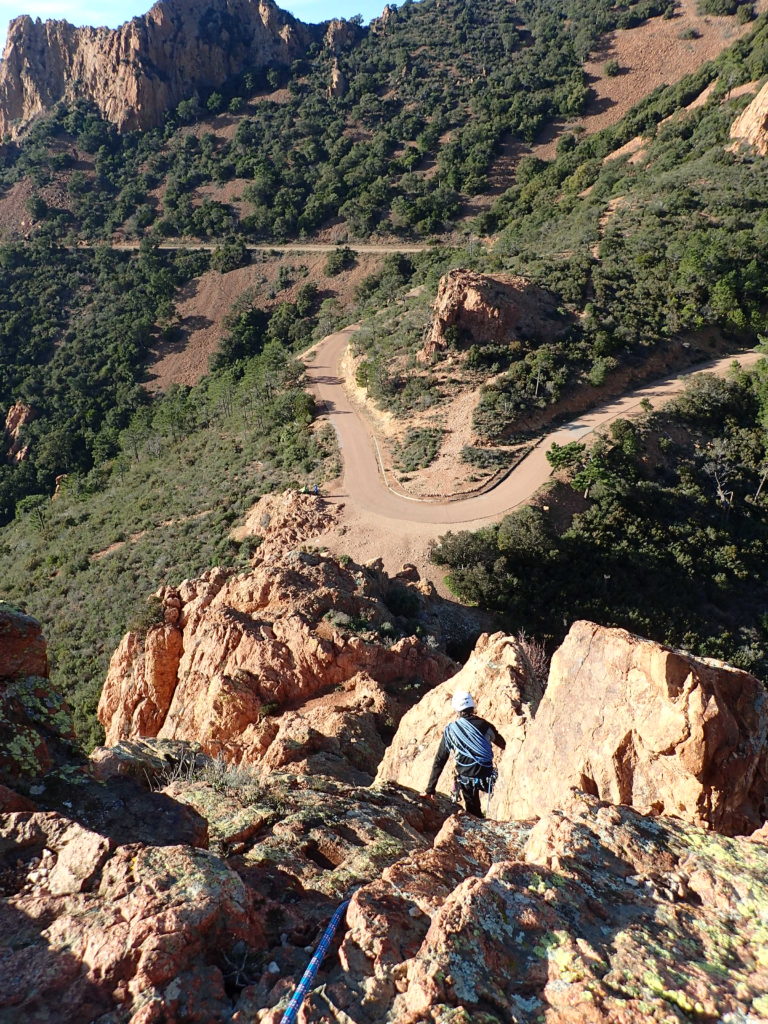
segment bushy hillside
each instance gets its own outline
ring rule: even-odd
[[[248,261],[245,239],[305,234],[342,218],[344,231],[419,234],[437,229],[465,197],[486,188],[485,172],[502,139],[532,139],[547,121],[579,112],[588,91],[581,63],[602,34],[614,25],[633,25],[656,8],[568,2],[556,10],[534,2],[424,0],[392,12],[357,44],[336,55],[322,50],[292,68],[286,89],[277,69],[243,76],[230,95],[209,96],[204,109],[190,99],[159,131],[122,137],[81,104],[39,121],[22,143],[4,147],[4,203],[25,194],[32,239],[8,244],[0,254],[1,414],[19,400],[31,405],[37,418],[26,429],[30,457],[23,464],[0,467],[0,519],[7,520],[20,496],[50,492],[59,473],[83,472],[119,451],[118,434],[147,399],[139,386],[151,348],[174,339],[174,312],[184,286],[209,265],[205,254],[162,254],[146,240],[139,254],[78,248],[76,239],[148,231],[155,240],[182,233],[220,239],[209,264],[224,273]],[[507,441],[531,412],[556,405],[563,396],[601,386],[629,361],[639,365],[683,334],[713,325],[749,340],[762,328],[762,209],[766,192],[763,163],[733,158],[724,151],[729,122],[745,98],[720,103],[735,85],[760,76],[766,66],[765,28],[759,19],[754,34],[692,78],[645,101],[617,126],[585,140],[565,135],[555,161],[520,160],[515,182],[477,222],[477,230],[502,232],[490,258],[483,250],[433,255],[413,265],[395,259],[382,276],[392,284],[427,282],[427,292],[394,327],[386,312],[361,339],[371,393],[408,415],[416,405],[493,378],[474,412],[475,430],[485,441]],[[526,275],[561,297],[567,329],[556,343],[531,337],[517,354],[479,345],[466,359],[448,360],[448,389],[427,368],[409,372],[440,269],[461,263]],[[253,301],[234,311],[218,361],[225,365],[259,350],[265,338],[277,337],[294,350],[309,339],[324,297],[308,288],[288,309]],[[720,82],[707,105],[659,129],[643,163],[605,159],[617,146],[677,111],[713,80]],[[210,184],[227,184],[242,197],[227,210],[210,196]],[[327,77],[335,60],[348,83],[343,97],[328,96]],[[385,289],[360,289],[361,300],[380,299]],[[208,112],[226,105],[228,111],[211,119]]]
[[[363,359],[358,375],[373,400],[406,419],[426,406],[437,412],[459,389],[479,389],[472,426],[486,445],[525,436],[566,407],[586,407],[600,395],[625,388],[628,372],[636,378],[702,359],[718,351],[754,345],[766,330],[766,274],[764,253],[768,223],[768,164],[748,151],[732,151],[729,129],[768,71],[768,28],[761,17],[752,35],[697,73],[643,101],[619,124],[592,137],[563,136],[556,158],[549,163],[529,157],[518,163],[516,182],[480,220],[478,227],[499,232],[490,252],[478,244],[461,253],[448,250],[417,261],[424,293],[408,305],[380,309],[354,342]],[[515,338],[515,344],[456,344],[417,363],[439,272],[461,265],[491,274],[520,275],[559,296],[562,331],[554,338],[536,334]],[[705,103],[685,109],[707,89]],[[742,93],[737,86],[752,82],[752,89]],[[621,148],[631,140],[635,144],[622,155]]]
[[[29,611],[44,623],[56,684],[73,704],[79,737],[85,742],[98,736],[95,708],[110,656],[126,628],[147,626],[147,598],[162,582],[176,583],[218,564],[247,564],[255,545],[252,537],[241,542],[230,539],[232,526],[262,493],[321,480],[338,472],[334,437],[312,430],[312,402],[301,386],[302,368],[273,340],[261,355],[239,362],[237,369],[220,370],[195,389],[176,388],[151,408],[143,407],[119,437],[120,453],[87,474],[70,476],[53,502],[43,495],[24,500],[14,521],[0,530],[0,575],[3,599]]]
[[[672,10],[672,0],[592,0],[525,0],[513,5],[504,0],[423,0],[390,9],[358,43],[340,49],[314,47],[291,67],[250,70],[221,91],[183,101],[163,129],[122,137],[83,103],[37,123],[21,146],[5,146],[3,181],[7,190],[26,178],[36,186],[25,194],[30,216],[47,232],[106,237],[118,229],[136,235],[220,237],[234,231],[250,239],[280,239],[313,233],[340,218],[348,234],[362,238],[374,232],[421,236],[443,230],[453,221],[462,199],[485,190],[488,166],[505,137],[531,142],[545,123],[581,113],[590,95],[583,64],[605,32]],[[334,67],[341,84],[330,88]]]
[[[764,572],[768,551],[768,441],[765,427],[768,408],[768,361],[763,359],[754,373],[735,373],[726,381],[709,376],[695,378],[690,388],[667,409],[635,424],[617,419],[605,437],[590,446],[574,443],[553,451],[550,459],[563,481],[536,503],[477,533],[449,533],[433,548],[432,559],[449,570],[448,583],[461,599],[502,614],[510,629],[524,629],[559,644],[573,620],[583,618],[618,626],[701,655],[719,656],[764,678],[768,675],[768,589]]]

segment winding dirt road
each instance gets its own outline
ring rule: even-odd
[[[413,524],[418,534],[436,536],[452,527],[476,528],[502,516],[529,499],[550,477],[550,467],[545,455],[553,443],[562,444],[583,438],[612,420],[638,411],[645,398],[656,408],[680,391],[692,374],[704,372],[723,374],[735,360],[743,367],[753,365],[762,355],[753,351],[725,357],[696,367],[679,375],[652,383],[586,413],[566,425],[558,427],[542,438],[532,452],[498,485],[485,493],[459,500],[442,502],[409,497],[396,492],[382,474],[374,440],[367,425],[348,397],[339,368],[342,355],[358,326],[353,326],[326,337],[305,356],[311,390],[337,434],[344,466],[342,500],[352,502],[376,527],[376,532],[389,530],[401,536],[407,529],[404,524]],[[416,524],[427,526],[426,532]]]

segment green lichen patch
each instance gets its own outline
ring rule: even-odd
[[[419,962],[437,982],[440,1001],[472,1014],[490,1005],[498,1009],[500,1020],[568,1019],[578,1004],[599,1007],[599,1020],[640,1019],[666,1024],[688,1021],[756,1019],[766,1011],[768,931],[768,850],[764,844],[719,836],[674,819],[646,818],[627,808],[605,808],[590,799],[568,815],[553,814],[548,832],[543,821],[532,849],[541,852],[544,833],[551,847],[546,860],[538,865],[511,861],[494,864],[484,877],[461,881],[432,916],[431,926],[409,973],[419,975]]]

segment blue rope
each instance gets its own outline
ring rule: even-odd
[[[338,908],[331,919],[299,983],[294,992],[279,1024],[293,1024],[304,1000],[314,980],[323,959],[329,947],[339,923],[350,902],[346,900]]]

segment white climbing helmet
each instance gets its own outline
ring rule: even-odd
[[[452,706],[455,712],[460,712],[469,709],[473,709],[475,706],[475,702],[471,694],[466,691],[457,691],[452,698]]]

